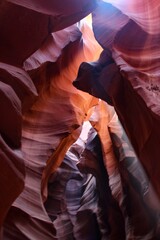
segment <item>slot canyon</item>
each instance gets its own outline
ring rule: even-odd
[[[160,240],[160,79],[160,0],[154,0],[40,0],[0,0],[0,157],[0,240]]]

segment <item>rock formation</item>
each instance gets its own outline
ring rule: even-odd
[[[160,201],[160,179],[159,175],[160,167],[159,159],[160,125],[159,95],[160,91],[159,80],[159,44],[160,32],[158,22],[160,18],[160,4],[158,0],[140,0],[121,1],[109,0],[102,1],[94,0],[67,0],[63,1],[49,0],[0,0],[0,105],[1,109],[0,126],[0,165],[1,169],[0,180],[0,223],[2,240],[83,240],[133,240],[137,239],[152,240],[160,239]]]

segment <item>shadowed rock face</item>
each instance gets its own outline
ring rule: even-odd
[[[159,158],[160,123],[159,94],[160,90],[159,81],[159,44],[160,32],[158,23],[160,18],[159,10],[160,6],[159,0],[101,1],[81,0],[68,0],[62,1],[48,0],[44,1],[40,0],[1,0],[0,5],[0,107],[1,111],[0,124],[0,223],[2,240],[67,240],[71,239],[82,240],[108,240],[160,239],[160,226],[159,221],[160,205],[159,200],[160,194],[159,173],[160,169]],[[82,19],[92,12],[92,27],[88,19]]]
[[[159,124],[159,91],[158,74],[152,70],[159,66],[155,60],[157,56],[151,54],[157,50],[157,42],[159,38],[159,33],[152,35],[142,29],[140,25],[131,20],[124,25],[124,19],[123,14],[112,6],[106,3],[102,3],[93,15],[93,24],[96,38],[105,49],[106,53],[102,54],[99,60],[95,63],[86,63],[80,66],[79,74],[74,84],[78,88],[90,93],[95,96],[101,98],[114,106],[123,125],[134,147],[139,158],[143,164],[156,189],[158,195],[160,190],[157,184],[159,181],[159,175],[153,163],[153,158],[159,170],[159,154],[157,146],[159,141],[159,135],[160,131]],[[123,23],[123,27],[120,30],[113,27],[116,32],[112,39],[107,39],[105,34],[101,34],[102,31],[108,34],[113,30],[107,25],[102,23],[102,20],[112,17],[115,22],[122,18],[121,24]],[[107,60],[106,64],[102,64],[104,56],[108,59],[110,59],[110,55],[107,51],[112,51],[112,58],[116,63],[111,63]],[[85,80],[90,75],[92,79],[86,89],[83,88]],[[97,82],[95,86],[94,82]]]

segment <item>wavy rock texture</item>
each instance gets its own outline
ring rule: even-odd
[[[119,3],[118,7],[125,12],[121,12],[110,4],[102,2],[95,12],[93,14],[93,25],[96,38],[105,50],[97,63],[88,63],[81,65],[77,80],[74,85],[83,90],[103,99],[109,103],[114,105],[119,117],[129,136],[138,156],[146,170],[148,175],[159,196],[159,187],[157,183],[159,182],[159,152],[157,147],[159,143],[159,91],[158,74],[159,68],[157,58],[158,60],[158,53],[157,42],[159,38],[159,34],[155,29],[154,34],[150,30],[150,25],[147,29],[141,26],[146,16],[145,9],[142,8],[141,17],[141,21],[139,22],[127,19],[124,13],[131,17],[129,13],[125,11],[128,6]],[[114,30],[102,20],[110,18],[115,24],[119,19],[119,29],[113,26]],[[86,90],[85,79],[85,75],[94,81],[90,82]],[[155,27],[150,19],[150,13],[145,21],[151,23],[154,30]],[[152,13],[152,9],[149,8],[149,2],[146,2],[150,12]],[[153,158],[156,165],[156,169],[153,165]],[[116,7],[116,3],[113,0],[113,3]],[[133,4],[135,8],[137,3]],[[157,9],[159,6],[157,2]],[[93,83],[96,82],[97,86]],[[154,3],[156,7],[156,1]],[[155,8],[153,10],[157,12]],[[134,8],[132,10],[134,13]],[[156,16],[158,17],[158,12]]]
[[[48,30],[50,33],[56,31],[60,30],[69,26],[77,22],[86,16],[92,11],[94,10],[97,5],[97,1],[95,0],[84,0],[80,1],[76,0],[67,0],[63,1],[63,4],[54,0],[49,0],[45,2],[42,0],[27,1],[25,0],[24,1],[18,0],[7,0],[7,1],[15,4],[22,7],[23,10],[23,8],[28,10],[29,9],[41,14],[42,16],[46,16],[48,19]]]
[[[2,115],[0,119],[0,165],[1,169],[0,180],[0,212],[1,240],[67,240],[72,239],[101,240],[134,240],[138,239],[153,240],[160,239],[160,231],[159,216],[160,212],[159,157],[160,122],[159,117],[159,24],[160,4],[158,0],[103,1],[75,0],[56,1],[28,0],[1,0],[0,6],[0,104]],[[90,18],[82,19],[92,12],[93,30]]]
[[[72,82],[76,77],[79,65],[84,59],[88,60],[97,59],[101,49],[94,39],[92,31],[87,25],[82,23],[81,30],[85,34],[81,37],[79,30],[75,27],[75,35],[77,32],[77,40],[68,44],[61,53],[60,57],[56,63],[47,62],[38,69],[30,71],[30,75],[37,87],[39,97],[33,106],[23,117],[22,150],[25,155],[26,171],[25,188],[23,192],[14,203],[5,225],[4,237],[16,239],[33,239],[40,238],[50,239],[59,237],[56,232],[57,225],[52,223],[48,216],[47,212],[45,211],[42,199],[45,200],[47,196],[47,180],[50,176],[57,168],[61,163],[69,146],[77,139],[80,133],[79,126],[90,116],[89,109],[99,102],[98,100],[87,94],[78,91],[72,86]],[[94,50],[97,49],[97,53],[93,55],[91,44]],[[37,224],[36,230],[32,228],[34,224]],[[14,231],[10,232],[11,225]],[[23,230],[25,224],[27,230]],[[46,235],[46,229],[49,229]],[[84,32],[86,28],[88,31]],[[50,229],[52,225],[52,232]],[[83,40],[85,44],[81,41]]]

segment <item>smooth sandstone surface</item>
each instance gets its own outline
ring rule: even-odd
[[[160,206],[159,161],[160,123],[159,94],[160,90],[159,81],[159,44],[160,32],[158,23],[160,18],[160,4],[158,0],[131,0],[79,1],[67,0],[63,1],[48,0],[44,1],[8,0],[1,0],[0,5],[0,122],[0,212],[1,240],[66,240],[71,239],[82,240],[122,240],[126,239],[131,240],[139,239],[150,240],[160,239],[160,227],[159,220]],[[92,22],[91,17],[83,18],[92,12]]]

